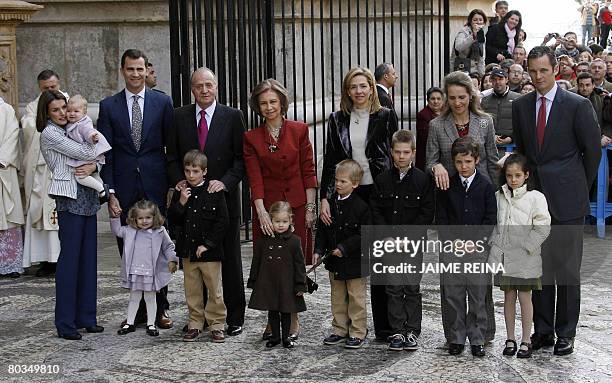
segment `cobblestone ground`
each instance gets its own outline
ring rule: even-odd
[[[187,312],[182,288],[183,272],[176,273],[170,287],[171,313],[176,325],[155,338],[146,335],[143,327],[126,336],[116,336],[116,331],[126,312],[128,293],[119,287],[119,262],[114,241],[109,232],[107,222],[99,222],[98,323],[107,329],[103,334],[84,334],[82,341],[67,341],[57,338],[53,324],[54,294],[54,281],[29,275],[16,280],[0,280],[0,381],[135,382],[274,382],[374,382],[391,381],[478,382],[612,382],[612,310],[611,265],[612,227],[607,239],[597,239],[591,229],[587,227],[583,268],[589,275],[582,286],[582,310],[574,354],[566,357],[555,357],[550,348],[537,352],[531,360],[501,356],[505,335],[502,292],[495,290],[497,337],[486,349],[488,355],[481,359],[473,358],[468,351],[458,357],[449,356],[445,350],[440,314],[438,276],[427,276],[423,283],[423,329],[419,350],[415,352],[389,352],[386,344],[375,343],[371,337],[362,349],[349,351],[339,347],[322,345],[322,339],[330,330],[331,324],[329,280],[319,272],[319,291],[305,298],[309,310],[300,317],[302,327],[297,347],[291,350],[280,348],[266,350],[260,338],[266,318],[266,313],[248,310],[244,333],[226,340],[226,344],[213,344],[207,335],[200,337],[197,342],[188,344],[181,341],[181,327],[186,321]],[[9,374],[9,365],[60,365],[60,374]],[[251,258],[250,244],[243,246],[243,268],[248,275]]]

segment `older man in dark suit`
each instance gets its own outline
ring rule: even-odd
[[[246,306],[240,248],[239,224],[241,207],[239,190],[238,186],[245,173],[243,158],[243,138],[246,127],[241,111],[221,104],[216,101],[217,91],[217,80],[215,75],[209,68],[199,68],[191,75],[191,87],[196,103],[178,108],[174,111],[174,125],[169,134],[167,151],[168,161],[168,168],[171,184],[178,185],[184,178],[182,160],[185,153],[193,149],[203,150],[208,159],[208,171],[207,176],[210,180],[209,192],[224,192],[229,210],[230,223],[224,239],[224,258],[222,262],[222,279],[224,300],[227,310],[227,334],[231,336],[241,334]],[[206,290],[204,296],[205,303],[207,298]]]
[[[391,89],[395,84],[399,77],[396,72],[393,65],[390,63],[381,63],[376,67],[374,72],[376,83],[376,87],[378,96],[381,106],[385,107],[389,109],[394,110],[394,104],[390,93]]]
[[[146,89],[145,84],[147,58],[143,52],[135,49],[127,49],[121,57],[121,72],[125,81],[125,89],[120,92],[101,101],[97,126],[113,148],[106,155],[106,162],[101,171],[101,176],[110,189],[109,209],[114,216],[121,216],[122,225],[125,223],[128,211],[133,204],[142,199],[148,199],[157,204],[163,213],[165,209],[165,196],[167,189],[165,145],[165,138],[172,123],[173,111],[172,100],[166,95]],[[169,307],[166,295],[167,286],[157,294],[157,326],[166,329],[172,327],[172,323],[166,311]],[[118,239],[120,251],[122,250],[122,240]]]
[[[595,178],[601,154],[600,147],[600,133],[596,117],[589,100],[559,88],[554,80],[559,68],[553,50],[543,45],[532,49],[528,56],[528,69],[537,91],[515,100],[513,104],[513,137],[518,151],[527,156],[536,188],[546,196],[552,219],[552,231],[542,250],[543,271],[542,290],[533,292],[534,319],[535,331],[531,338],[533,349],[554,345],[554,354],[565,355],[572,353],[580,309],[580,272],[582,257],[584,216],[589,212],[589,188]]]

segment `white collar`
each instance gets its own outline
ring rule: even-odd
[[[476,173],[476,169],[475,169],[473,174],[470,177],[466,178],[459,174],[462,185],[467,179],[468,187],[469,189],[469,187],[473,181],[475,177]]]
[[[139,93],[135,94],[131,92],[126,88],[125,89],[126,99],[130,100],[131,99],[132,99],[134,95],[138,95],[140,97],[144,100],[146,87],[143,87],[143,88]]]
[[[349,193],[349,194],[343,197],[338,194],[338,200],[340,201],[348,199],[351,195],[353,193]]]
[[[544,97],[549,101],[553,102],[556,95],[558,88],[558,86],[555,81],[555,83],[549,92],[544,95],[540,94],[539,91],[536,91],[536,95],[537,97],[536,102],[538,99],[539,101],[541,97]]]
[[[204,110],[206,115],[212,118],[216,108],[216,100],[214,100],[212,104]],[[196,115],[200,115],[200,112],[203,110],[197,102],[196,103]]]
[[[388,94],[390,94],[390,92],[388,88],[383,85],[379,83],[375,84],[382,89]]]

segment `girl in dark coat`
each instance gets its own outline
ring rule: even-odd
[[[292,233],[292,212],[290,204],[284,201],[280,201],[272,204],[269,210],[274,231],[274,237],[262,236],[255,246],[247,287],[253,289],[249,304],[249,308],[268,311],[268,320],[272,328],[272,335],[265,346],[271,348],[281,343],[281,326],[283,347],[288,348],[295,347],[289,333],[291,317],[291,313],[301,312],[306,310],[303,293],[307,291],[305,267],[300,238]]]

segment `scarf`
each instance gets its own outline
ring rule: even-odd
[[[512,30],[509,28],[507,23],[505,23],[504,26],[506,33],[508,37],[508,41],[507,45],[508,49],[508,53],[513,54],[515,46],[515,42],[514,38],[515,38],[517,32],[516,28]]]

